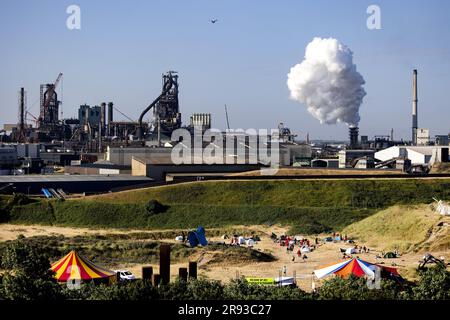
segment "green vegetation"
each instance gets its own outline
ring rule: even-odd
[[[314,234],[339,229],[370,215],[375,211],[371,209],[364,209],[320,207],[292,207],[237,205],[231,206],[196,204],[171,205],[164,213],[156,214],[149,214],[145,204],[120,204],[85,201],[71,201],[61,202],[44,200],[44,201],[23,206],[16,206],[10,212],[8,221],[17,224],[40,224],[79,227],[106,228],[128,228],[177,229],[196,228],[199,224],[208,227],[224,227],[234,225],[263,224],[272,224],[279,223],[292,226],[292,232]]]
[[[177,300],[271,300],[309,300],[313,299],[332,300],[400,300],[408,299],[427,300],[448,300],[450,296],[450,272],[442,267],[436,266],[420,272],[421,279],[416,283],[405,283],[401,285],[389,280],[381,280],[381,288],[372,290],[367,287],[365,279],[352,277],[348,279],[333,278],[327,281],[314,293],[307,293],[298,288],[286,287],[274,287],[251,285],[240,279],[234,280],[225,285],[218,281],[200,280],[192,280],[187,282],[179,280],[166,285],[155,287],[145,280],[138,280],[133,282],[108,285],[95,285],[91,283],[82,284],[80,290],[70,290],[64,286],[57,285],[49,270],[50,266],[48,256],[44,249],[25,243],[22,239],[7,245],[3,254],[2,266],[6,271],[0,278],[0,300],[55,300],[59,299],[96,300],[148,300],[152,299]]]
[[[19,243],[27,247],[38,248],[50,261],[54,262],[66,255],[69,251],[74,250],[87,257],[95,263],[112,268],[128,263],[135,264],[158,263],[159,259],[159,249],[161,242],[153,240],[151,233],[147,237],[143,234],[135,233],[130,234],[110,235],[96,235],[69,237],[59,236],[49,236],[21,237],[17,240],[0,243],[0,263],[4,262],[9,247],[15,246]],[[206,266],[222,263],[224,260],[230,263],[255,262],[268,262],[276,260],[272,255],[249,248],[237,246],[230,246],[213,243],[204,248],[200,247],[192,248],[186,245],[178,244],[171,244],[171,258],[172,262],[177,262],[184,261],[193,256],[200,256],[206,254],[211,256]]]
[[[397,204],[418,204],[431,202],[433,197],[438,197],[450,200],[450,179],[403,179],[399,180],[391,179],[366,179],[356,180],[290,180],[268,181],[214,181],[198,183],[192,183],[136,190],[91,197],[89,199],[96,202],[119,203],[147,203],[151,198],[167,205],[178,204],[206,204],[224,206],[230,206],[243,204],[261,206],[302,207],[328,207],[383,208]]]
[[[62,202],[46,200],[23,202],[3,201],[0,221],[20,224],[46,224],[78,227],[115,228],[156,228],[160,229],[179,228],[191,228],[201,225],[209,228],[236,225],[261,224],[278,224],[289,225],[293,233],[315,234],[335,230],[340,230],[353,223],[368,217],[377,211],[392,205],[430,203],[433,197],[450,200],[450,179],[378,180],[368,180],[338,180],[316,181],[312,180],[270,181],[227,181],[192,183],[129,191]]]

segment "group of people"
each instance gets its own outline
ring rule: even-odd
[[[317,237],[315,240],[315,245],[312,245],[310,240],[305,238],[299,238],[288,236],[281,236],[278,240],[279,245],[286,247],[286,251],[288,254],[292,254],[292,261],[294,263],[297,258],[306,261],[308,257],[305,252],[302,252],[302,248],[307,248],[307,252],[313,251],[318,243]],[[294,254],[295,247],[298,246],[298,250]]]
[[[334,232],[333,233],[333,240],[337,238],[339,238],[344,241],[347,241],[348,239],[347,234],[343,235],[343,236],[338,233]]]

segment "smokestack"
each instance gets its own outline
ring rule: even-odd
[[[19,135],[18,142],[24,142],[25,134],[25,91],[23,87],[20,89],[19,98]]]
[[[418,121],[418,108],[417,77],[417,71],[418,70],[414,69],[413,74],[413,99],[412,120],[412,145],[417,145],[417,141]]]
[[[109,136],[112,136],[113,134],[111,124],[113,121],[113,104],[114,103],[110,102],[108,104],[108,119],[107,124],[108,126]]]
[[[20,91],[20,95],[19,114],[19,126],[20,130],[23,130],[25,126],[25,93],[24,88],[21,88]]]
[[[350,143],[350,147],[351,149],[355,149],[358,147],[359,143],[358,144],[359,136],[359,128],[357,127],[350,127],[349,130]]]
[[[100,132],[102,136],[105,135],[106,117],[106,103],[104,102],[102,103],[101,104],[101,125]]]

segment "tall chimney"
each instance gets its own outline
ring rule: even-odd
[[[111,123],[113,122],[113,102],[109,102],[108,105],[108,119],[107,124],[108,128],[109,136],[111,136],[113,135]]]
[[[350,147],[352,149],[357,149],[359,144],[359,128],[357,127],[350,127],[349,129]]]
[[[101,136],[106,135],[105,129],[106,127],[106,103],[104,102],[102,103],[101,104],[101,117],[100,134]]]
[[[417,145],[417,140],[418,120],[418,108],[417,77],[417,71],[418,70],[414,69],[413,74],[413,98],[412,119],[412,145]]]
[[[19,139],[18,137],[19,142],[24,142],[25,134],[25,91],[23,87],[20,89],[19,100]]]

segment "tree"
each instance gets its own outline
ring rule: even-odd
[[[1,283],[2,288],[1,293],[5,299],[20,300],[49,300],[62,298],[61,292],[60,288],[54,279],[50,264],[47,254],[37,247],[26,244],[23,240],[18,240],[8,244],[3,253],[1,264],[2,268],[6,270]]]

